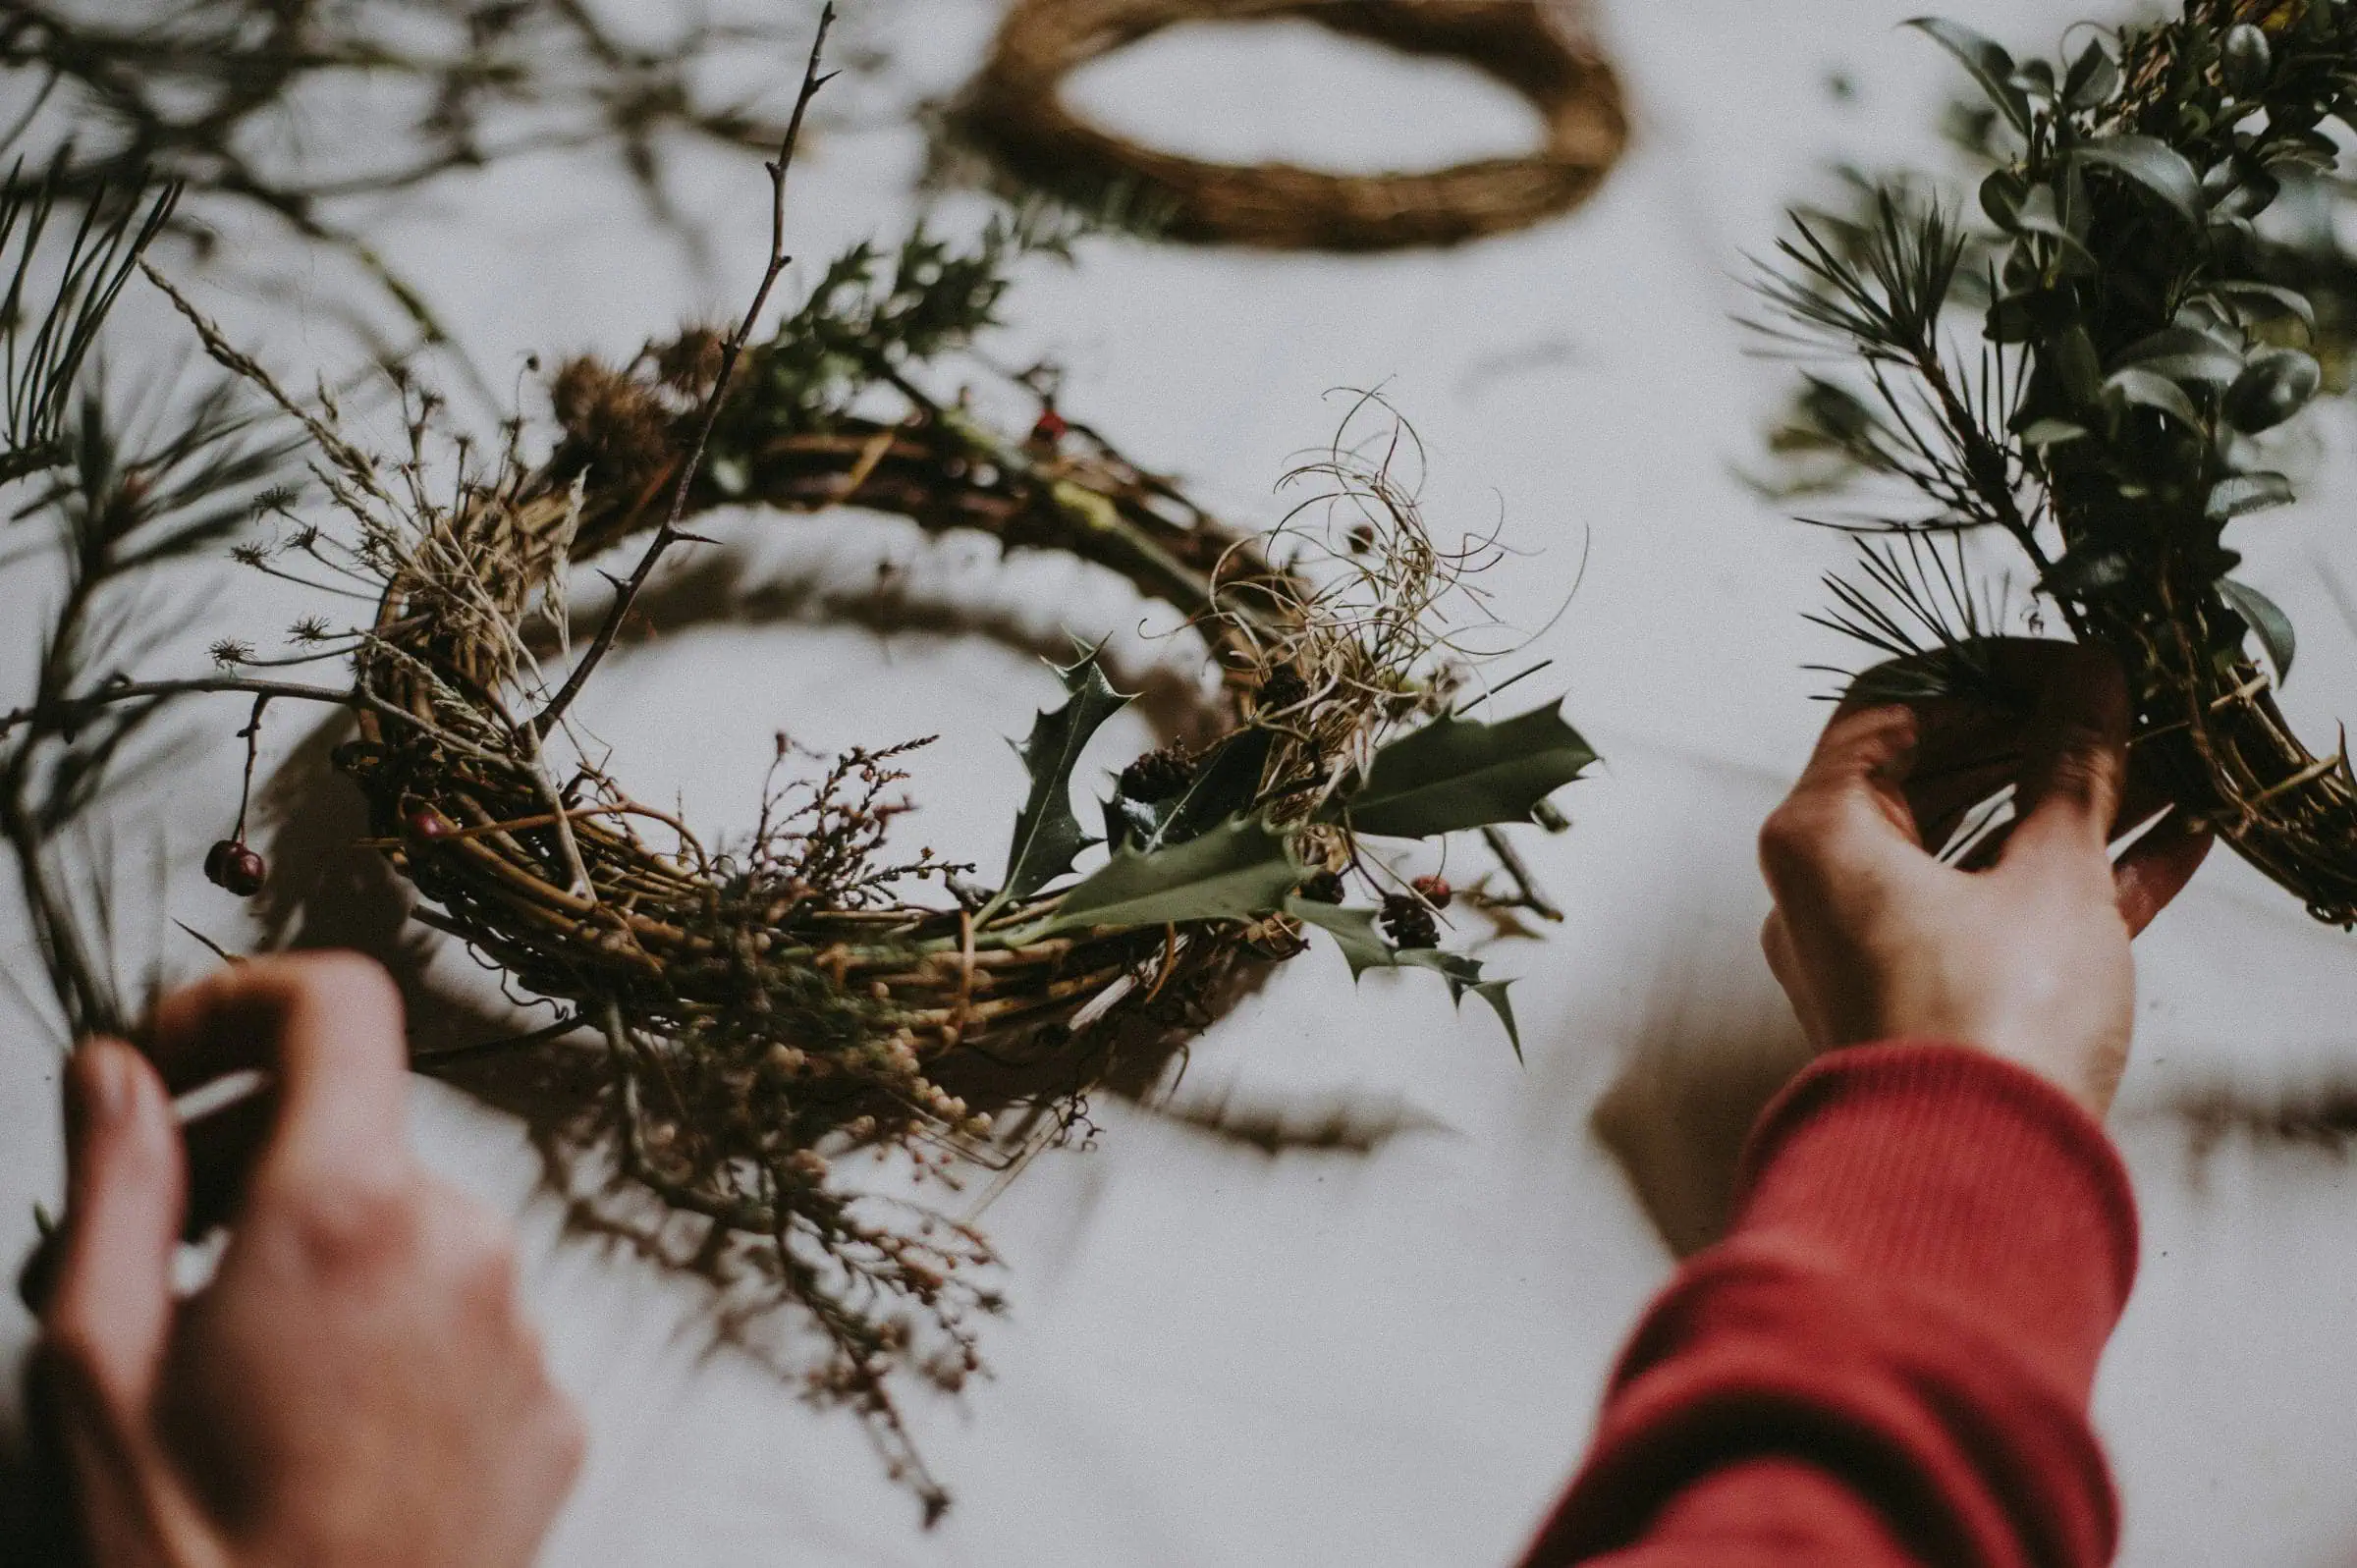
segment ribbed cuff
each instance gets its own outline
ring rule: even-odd
[[[1975,1050],[1936,1044],[1897,1044],[1836,1051],[1806,1069],[1763,1114],[1745,1154],[1733,1234],[1943,1300],[1997,1328],[2069,1387],[2084,1393],[2133,1284],[2139,1244],[2133,1198],[2124,1166],[2100,1126],[2067,1096],[2031,1072]]]

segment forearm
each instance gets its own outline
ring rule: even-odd
[[[1597,1561],[1631,1568],[1680,1563],[1948,1564],[2106,1563],[2116,1540],[2112,1490],[2085,1411],[2097,1360],[2124,1303],[2135,1266],[2135,1219],[2123,1169],[2094,1121],[2042,1080],[1979,1054],[1946,1047],[1887,1047],[1835,1054],[1807,1071],[1763,1118],[1747,1162],[1744,1199],[1727,1241],[1692,1260],[1651,1309],[1615,1374],[1590,1460],[1530,1554],[1531,1568]]]

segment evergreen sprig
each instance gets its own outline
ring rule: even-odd
[[[1904,184],[1878,189],[1862,224],[1845,231],[1800,214],[1762,284],[1781,343],[1858,365],[1863,391],[1814,378],[1805,394],[1821,438],[1858,477],[1893,481],[1929,510],[1880,509],[1844,526],[1906,534],[2001,528],[2028,557],[2037,593],[2077,635],[2111,647],[2131,672],[2143,731],[2185,806],[2330,921],[2357,922],[2357,785],[2344,755],[2316,759],[2288,732],[2269,691],[2293,663],[2289,620],[2257,589],[2230,575],[2242,559],[2224,535],[2237,518],[2294,499],[2264,435],[2294,417],[2322,386],[2312,303],[2288,284],[2254,224],[2291,183],[2330,175],[2338,147],[2325,127],[2357,114],[2357,9],[2340,0],[2190,0],[2178,21],[2095,33],[2059,61],[2023,60],[1955,23],[1923,18],[1916,25],[1962,63],[1989,102],[1988,137],[2006,154],[1977,192],[1995,236],[1975,248],[1950,211]],[[1838,584],[1839,622],[1887,653],[1900,628],[1952,648],[1982,635],[1970,595],[1923,593],[1932,584],[1887,554],[1870,556],[1867,579]],[[1965,307],[1980,313],[1979,343],[1965,349],[1955,323]],[[1960,289],[1968,256],[1984,269],[1976,289]]]

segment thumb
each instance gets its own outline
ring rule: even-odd
[[[2103,858],[2124,785],[2130,712],[2124,677],[2115,662],[2097,650],[2057,644],[2070,652],[2056,655],[2046,675],[2032,728],[2030,759],[2022,784],[2021,821],[2006,845],[2000,864],[2036,863],[2086,852]]]
[[[174,1312],[172,1269],[185,1204],[186,1177],[180,1142],[162,1081],[144,1057],[122,1041],[97,1038],[75,1052],[67,1071],[68,1207],[63,1225],[63,1255],[43,1325],[52,1359],[119,1417],[142,1407],[152,1389],[167,1344]]]

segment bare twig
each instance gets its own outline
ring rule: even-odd
[[[688,454],[676,482],[669,514],[621,589],[591,644],[529,728],[544,737],[558,723],[611,648],[633,604],[663,555],[680,540],[691,491],[741,356],[779,280],[792,260],[785,247],[786,196],[790,173],[809,105],[835,74],[820,71],[826,38],[837,17],[832,0],[821,11],[801,86],[777,159],[767,165],[772,187],[772,223],[770,256],[748,310],[724,345],[718,370]]]

